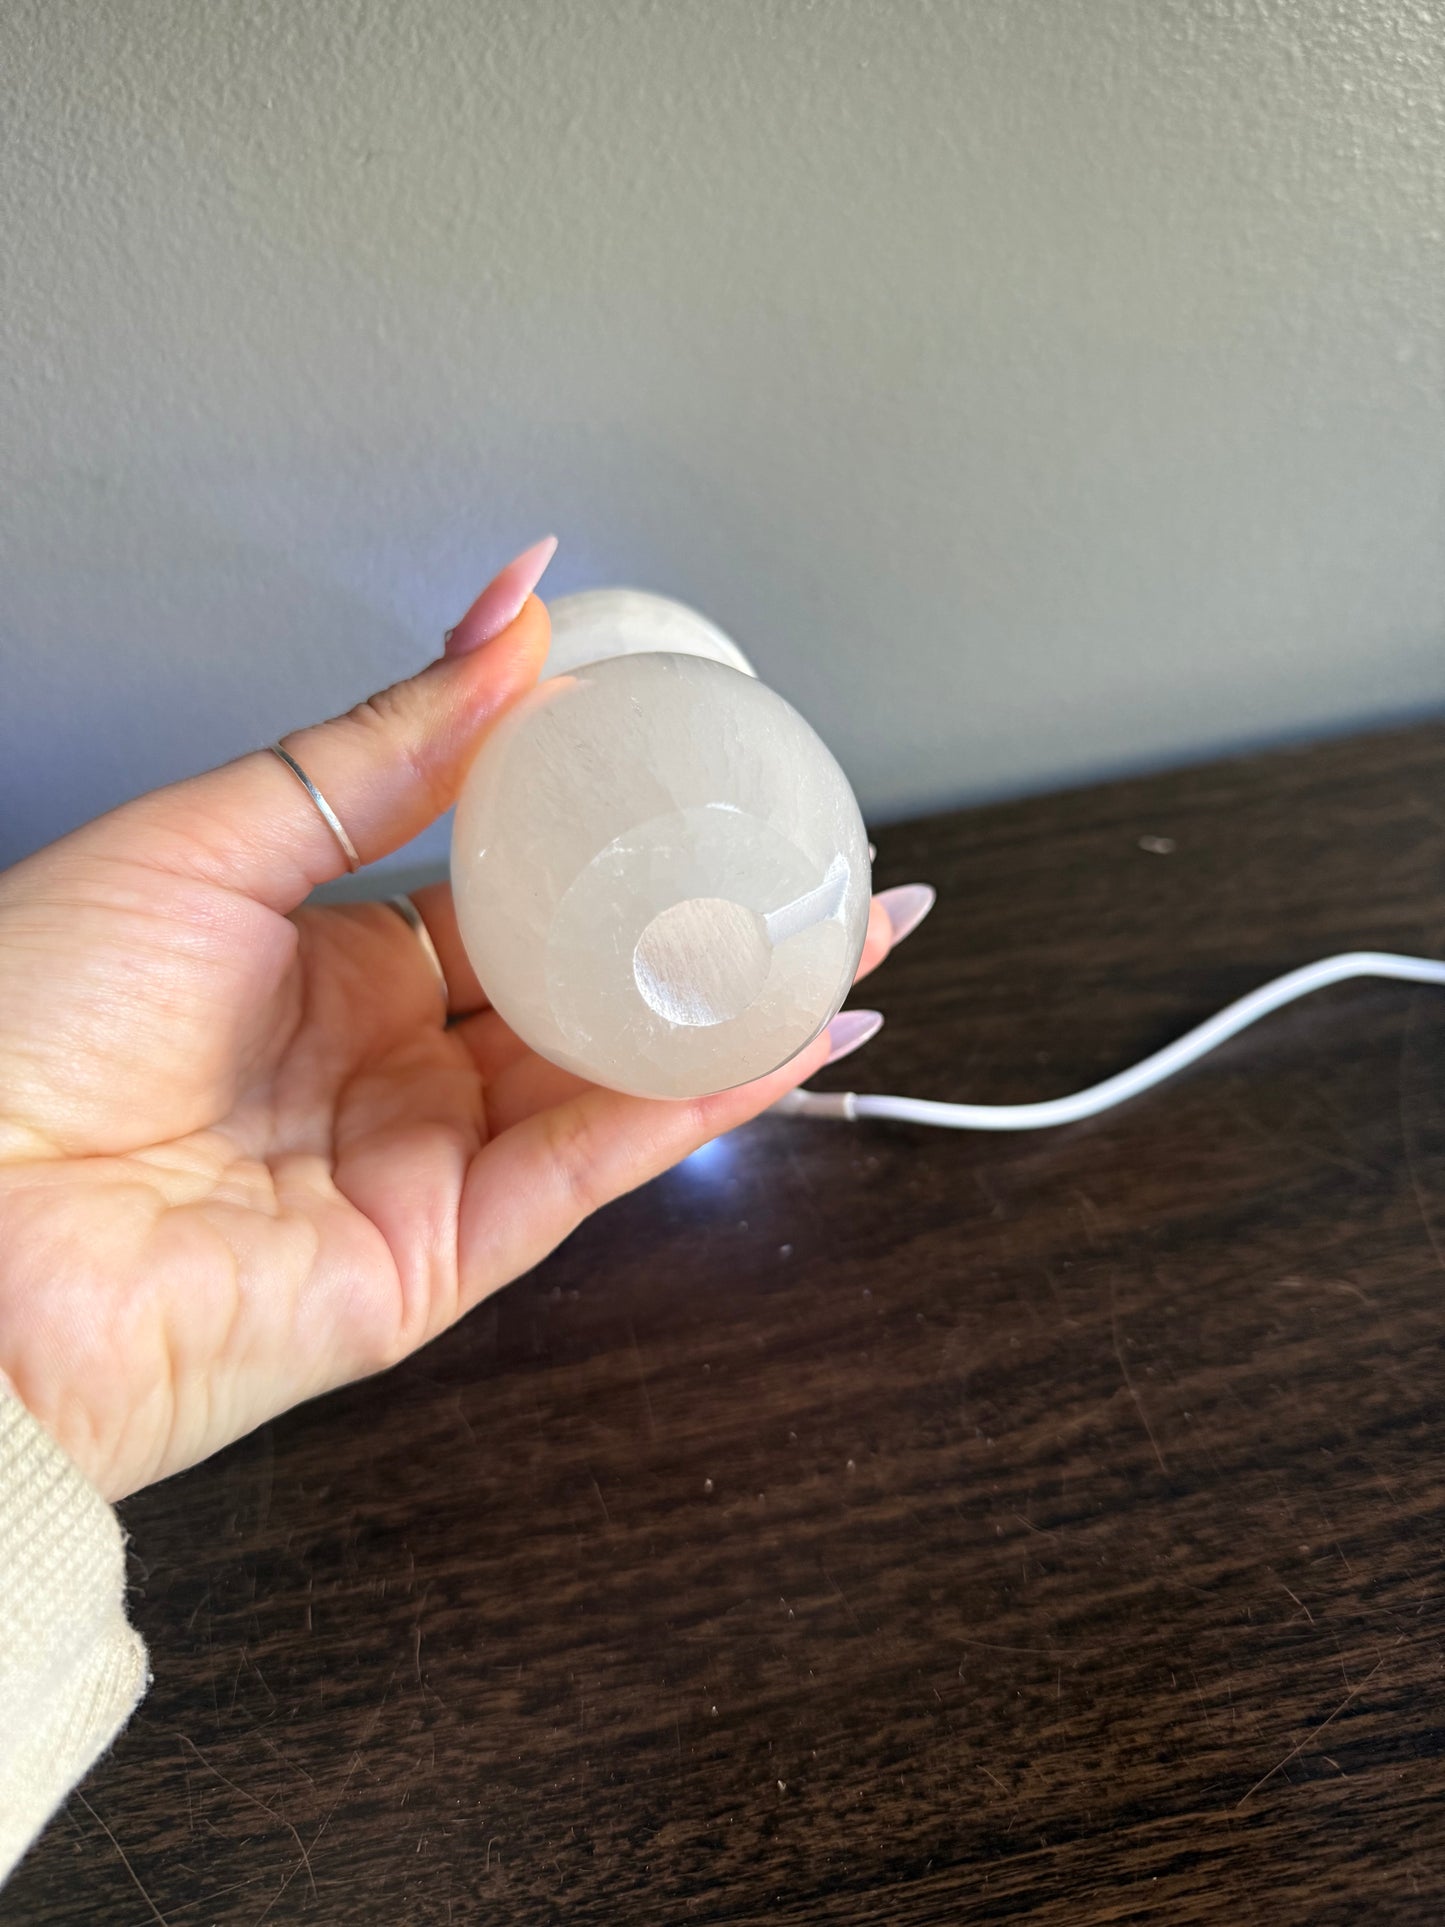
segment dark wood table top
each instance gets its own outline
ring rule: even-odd
[[[1445,994],[1359,983],[1293,1006],[1151,1097],[1061,1133],[999,1137],[765,1119],[616,1207],[404,1368],[306,1408],[127,1505],[137,1617],[157,1678],[134,1723],[35,1848],[0,1902],[9,1923],[569,1923],[1438,1922],[1445,1904]],[[1445,724],[911,823],[879,834],[878,881],[933,880],[940,907],[875,982],[889,1025],[835,1085],[1005,1102],[1069,1091],[1135,1059],[1250,986],[1311,957],[1363,945],[1445,956]]]

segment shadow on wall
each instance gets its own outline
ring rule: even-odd
[[[129,797],[240,755],[297,726],[340,710],[421,662],[425,653],[399,620],[331,581],[303,576],[286,556],[168,517],[140,555],[116,556],[77,533],[68,548],[86,561],[26,571],[7,611],[7,699],[0,711],[0,868]],[[274,677],[277,638],[285,638],[285,679]]]

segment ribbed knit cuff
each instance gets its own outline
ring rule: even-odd
[[[145,1647],[124,1616],[124,1544],[117,1516],[17,1398],[0,1384],[0,1881],[5,1878],[52,1813],[116,1736],[149,1683]]]

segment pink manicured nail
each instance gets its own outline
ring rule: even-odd
[[[501,570],[481,593],[455,627],[446,634],[445,654],[457,657],[470,653],[495,638],[516,619],[550,562],[557,548],[557,537],[548,536],[525,550]]]
[[[925,884],[910,884],[892,888],[879,894],[877,901],[887,914],[892,932],[892,942],[896,947],[917,928],[933,908],[936,901],[936,890]]]
[[[876,1036],[881,1029],[884,1021],[882,1014],[875,1010],[860,1009],[842,1011],[833,1018],[827,1027],[830,1050],[826,1063],[831,1065],[854,1052]]]

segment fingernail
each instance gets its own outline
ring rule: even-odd
[[[870,1041],[882,1029],[884,1018],[877,1010],[860,1009],[842,1011],[833,1018],[826,1028],[831,1049],[825,1063],[830,1065],[846,1057]]]
[[[937,894],[933,887],[922,883],[916,883],[895,887],[880,893],[877,900],[887,914],[892,930],[892,943],[897,945],[910,935],[928,915],[935,903]]]
[[[496,637],[516,619],[550,562],[557,548],[557,537],[548,536],[525,550],[501,570],[481,593],[455,627],[446,634],[445,654],[456,657],[470,653]]]

